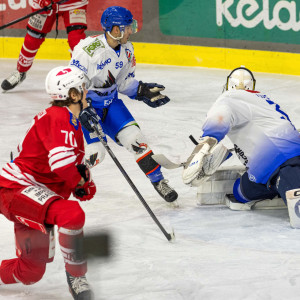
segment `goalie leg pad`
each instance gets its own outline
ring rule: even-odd
[[[286,197],[290,222],[291,227],[296,228],[300,228],[300,189],[294,189],[286,192]]]

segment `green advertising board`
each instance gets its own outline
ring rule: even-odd
[[[166,35],[207,38],[258,41],[277,43],[300,44],[300,1],[282,0],[159,0],[159,22],[161,32]]]

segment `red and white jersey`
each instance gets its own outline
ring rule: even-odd
[[[88,0],[69,0],[62,4],[59,4],[58,7],[58,11],[66,11],[73,10],[79,8],[88,4]],[[37,3],[40,1],[36,0],[29,0],[29,5],[35,10],[37,10],[43,8]]]
[[[84,153],[84,144],[81,126],[78,120],[67,107],[60,107],[52,106],[36,115],[22,142],[18,146],[18,155],[13,162],[7,163],[2,170],[0,178],[0,187],[15,188],[26,186],[34,185],[42,187],[46,187],[66,199],[67,199],[80,180],[81,177],[75,165],[83,163]]]

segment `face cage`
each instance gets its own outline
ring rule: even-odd
[[[253,87],[252,90],[255,90],[256,81],[252,72],[248,69],[244,67],[240,67],[236,68],[230,72],[230,73],[227,77],[226,83],[223,88],[223,91],[221,92],[228,91],[228,85],[230,77],[233,73],[234,72],[237,70],[245,70],[249,72],[252,78],[253,83]]]

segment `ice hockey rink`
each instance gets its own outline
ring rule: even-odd
[[[151,218],[108,154],[103,163],[91,169],[98,192],[93,200],[81,204],[86,213],[85,234],[104,232],[111,236],[111,257],[89,261],[88,279],[95,293],[95,299],[108,300],[217,300],[221,299],[242,300],[262,300],[299,299],[300,287],[300,230],[290,228],[287,209],[275,210],[233,211],[222,205],[205,207],[197,205],[197,188],[183,185],[181,178],[181,169],[164,170],[164,174],[179,194],[179,208],[169,207],[158,195],[138,167],[130,153],[110,140],[109,145],[142,195],[167,231],[174,229],[177,240],[173,243],[169,243]],[[136,76],[138,80],[161,83],[166,86],[165,92],[172,100],[163,107],[153,109],[140,102],[124,98],[125,103],[137,121],[155,153],[162,153],[177,162],[185,160],[194,146],[187,136],[192,135],[197,138],[201,135],[201,126],[207,110],[222,91],[229,70],[137,64]],[[47,72],[55,66],[66,65],[68,61],[50,61],[36,60],[25,81],[13,91],[0,94],[0,166],[7,162],[29,126],[34,115],[49,105],[49,98],[45,92],[44,83]],[[72,299],[69,293],[64,270],[64,262],[57,242],[55,261],[49,264],[42,280],[31,286],[16,285],[0,286],[0,299],[27,300],[63,300]],[[257,90],[268,93],[287,112],[297,128],[300,128],[300,77],[265,73],[254,73],[257,81]],[[0,215],[0,260],[15,257],[13,224]],[[16,60],[1,59],[0,82],[16,67]]]

